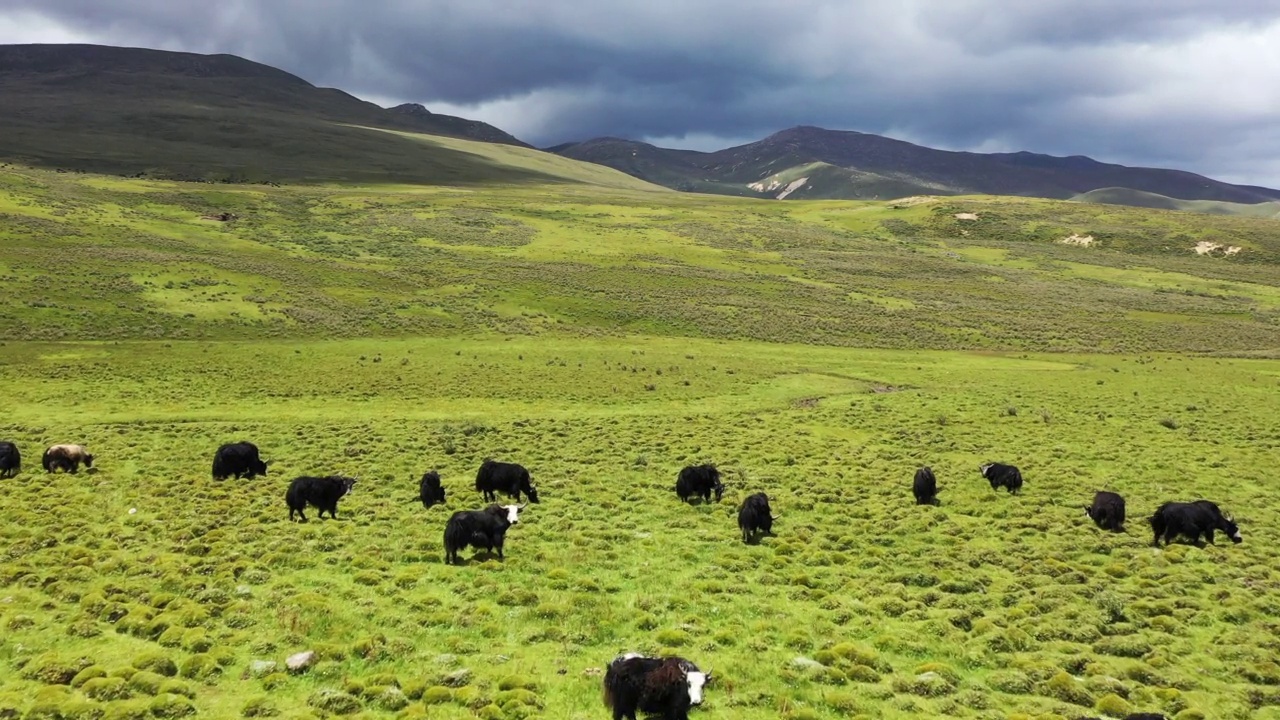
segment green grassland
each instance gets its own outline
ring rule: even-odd
[[[970,197],[884,202],[810,201],[779,203],[658,191],[613,171],[553,157],[562,165],[592,169],[549,185],[251,187],[127,180],[16,169],[0,170],[0,273],[7,291],[0,300],[0,335],[13,339],[219,339],[485,335],[495,333],[551,337],[641,334],[870,347],[1073,352],[1179,351],[1245,353],[1280,349],[1280,235],[1275,221],[1051,201]],[[534,150],[450,139],[451,152],[470,152],[496,166],[538,171]],[[1243,249],[1230,257],[1195,255],[1200,240]],[[1064,246],[1062,239],[1078,234],[1095,238],[1090,247]],[[240,216],[227,224],[202,218],[223,211]]]
[[[8,167],[0,172],[0,379],[7,391],[0,435],[24,449],[25,471],[0,483],[0,718],[258,717],[602,718],[599,671],[619,651],[678,652],[715,671],[700,718],[1064,718],[1156,710],[1181,719],[1280,718],[1280,575],[1272,530],[1280,520],[1270,476],[1280,441],[1280,238],[1275,221],[1036,200],[960,196],[885,202],[774,202],[662,192],[601,175],[494,184],[248,187],[120,179]],[[446,567],[440,538],[448,512],[484,504],[471,487],[479,461],[490,456],[528,465],[542,498],[508,534],[505,563],[480,555]],[[1214,499],[1241,522],[1244,544],[1152,549],[1145,519],[1161,501]],[[282,496],[291,477],[317,472],[358,476],[336,519],[291,525]],[[239,438],[255,441],[272,464],[268,477],[216,482],[208,477],[213,449]],[[671,491],[680,466],[709,460],[726,471],[723,503],[682,505]],[[777,535],[747,547],[736,532],[736,503],[762,489],[773,499]],[[1099,488],[1127,496],[1130,532],[1107,534],[1087,524],[1081,508]],[[81,441],[98,457],[93,472],[48,476],[38,469],[43,446]],[[1017,497],[991,491],[976,469],[986,460],[1018,463],[1028,484]],[[528,151],[449,140],[451,150],[545,174]],[[909,480],[919,464],[932,465],[943,488],[940,507],[915,507]],[[427,510],[413,500],[418,476],[439,468],[449,504]],[[282,673],[284,657],[310,649],[321,658],[305,675]],[[1200,240],[1243,248],[1232,257],[1195,255]],[[1089,247],[1062,244],[1070,234],[1095,238]]]
[[[367,717],[602,717],[597,670],[621,650],[683,653],[717,674],[700,717],[749,718],[1078,716],[1128,707],[1209,718],[1271,717],[1277,703],[1280,584],[1271,530],[1280,521],[1268,472],[1280,443],[1280,366],[1265,360],[998,354],[848,349],[662,338],[239,342],[9,342],[0,376],[11,396],[0,434],[27,449],[28,470],[5,483],[0,656],[11,670],[0,683],[0,710],[21,718],[159,715],[316,717],[347,709]],[[447,512],[483,504],[469,485],[486,455],[529,465],[543,498],[508,535],[506,562],[478,557],[459,567],[442,564],[441,534]],[[1152,550],[1143,518],[1162,500],[1212,497],[1241,522],[1245,544]],[[360,478],[335,520],[289,524],[282,496],[289,477],[340,471]],[[273,464],[269,477],[218,483],[207,477],[213,447],[235,438],[253,438]],[[721,504],[683,506],[670,490],[681,465],[710,460],[726,470],[727,493]],[[749,547],[738,540],[733,508],[757,489],[769,491],[779,518],[775,536]],[[35,471],[39,447],[64,440],[84,441],[96,454],[95,472],[50,476]],[[1080,506],[1103,487],[1129,498],[1130,533],[1114,536],[1085,525]],[[980,461],[1018,461],[1028,482],[1020,496],[992,492],[976,471]],[[922,462],[934,467],[943,488],[940,508],[911,505],[910,474]],[[443,474],[450,506],[425,510],[414,501],[417,475],[434,466]],[[301,676],[250,669],[309,648],[324,659]],[[471,672],[461,687],[445,677],[463,667]]]

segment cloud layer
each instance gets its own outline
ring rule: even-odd
[[[435,110],[485,120],[539,146],[609,134],[705,150],[756,138],[798,124],[875,132],[947,149],[1016,150],[1089,155],[1108,162],[1186,168],[1230,181],[1280,186],[1280,81],[1280,0],[1071,0],[1012,3],[995,0],[793,0],[789,3],[748,0],[539,0],[416,0],[0,0],[0,42],[90,42],[241,55],[384,104],[415,100]]]

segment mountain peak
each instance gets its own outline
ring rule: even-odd
[[[1186,200],[1217,200],[1241,203],[1256,203],[1280,199],[1280,191],[1228,184],[1183,171],[1132,167],[1100,162],[1082,155],[1060,157],[1030,152],[992,153],[944,151],[871,133],[798,125],[774,133],[757,142],[708,153],[670,150],[634,143],[592,141],[558,151],[568,156],[603,164],[676,189],[745,194],[766,179],[765,185],[801,183],[795,191],[782,194],[788,198],[889,198],[915,194],[989,194],[1067,199],[1098,188],[1119,187]],[[643,165],[634,156],[640,147]]]
[[[405,103],[389,108],[389,112],[413,116],[427,117],[434,116],[426,107],[418,103]]]

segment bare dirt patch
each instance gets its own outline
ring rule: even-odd
[[[1193,249],[1196,254],[1201,256],[1206,255],[1233,256],[1241,252],[1242,248],[1238,246],[1233,246],[1225,245],[1209,241],[1199,241]]]
[[[888,203],[892,209],[901,209],[917,205],[933,202],[937,200],[937,196],[929,196],[911,196],[894,200]]]
[[[975,221],[980,219],[976,213],[961,212],[963,213],[957,213],[953,216],[959,220],[964,220]]]
[[[1092,246],[1095,242],[1095,238],[1091,235],[1081,235],[1072,233],[1073,234],[1065,238],[1060,241],[1062,244],[1086,247]]]

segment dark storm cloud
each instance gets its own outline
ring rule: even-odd
[[[242,55],[379,102],[419,101],[432,109],[486,120],[538,145],[609,135],[704,146],[757,137],[798,124],[876,132],[948,149],[1017,150],[1080,154],[1131,164],[1174,165],[1235,180],[1280,185],[1280,147],[1269,130],[1280,118],[1280,0],[1047,0],[1013,3],[994,0],[775,1],[685,0],[546,0],[520,3],[509,0],[112,0],[0,0],[0,41],[80,40]]]

